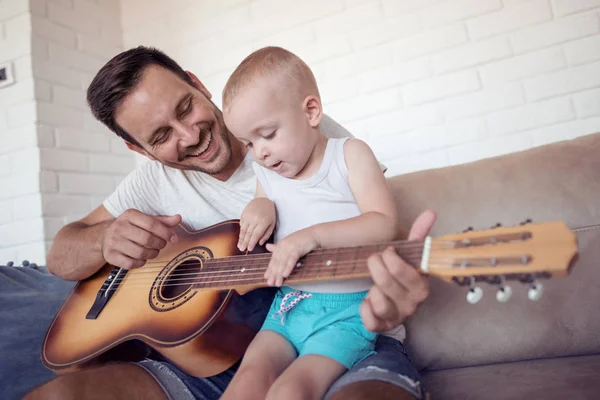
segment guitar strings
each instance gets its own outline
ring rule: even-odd
[[[206,282],[198,281],[209,273],[222,273],[222,271],[192,272],[180,274],[175,271],[166,277],[160,280],[164,283],[160,286],[172,286],[183,285],[200,284],[210,285],[223,282],[232,283],[257,279],[255,278],[247,278],[252,275],[251,277],[264,275],[263,271],[266,271],[267,267],[258,267],[246,266],[242,270],[236,270],[225,274],[209,276]],[[337,265],[323,266],[321,268],[313,267],[306,278],[319,278],[315,274],[325,274],[329,278],[333,278],[337,275],[368,272],[365,264],[359,266],[347,264],[355,264],[355,262],[341,262]],[[114,281],[118,282],[127,281],[127,286],[141,284],[144,286],[151,282],[156,280],[156,277],[130,276],[143,274],[140,270],[133,270],[130,273]],[[429,268],[453,268],[449,263],[454,260],[451,258],[436,258],[430,259]],[[303,279],[302,271],[296,273],[292,273],[288,279]],[[335,273],[335,275],[328,275],[328,273]],[[226,279],[221,281],[216,279]]]
[[[360,247],[361,250],[357,251],[357,248],[325,249],[320,249],[315,253],[309,253],[306,257],[324,257],[328,255],[346,255],[349,253],[358,253],[369,252],[369,254],[383,250],[391,246],[387,245],[372,245],[370,246]],[[234,261],[238,260],[263,261],[271,258],[272,253],[268,252],[267,253],[249,254],[245,254],[215,258],[211,258],[210,261],[216,263],[229,264]],[[416,250],[422,251],[423,247],[423,242],[419,243],[416,243],[410,246],[403,247],[401,250]],[[164,261],[158,262],[149,261],[143,266],[158,266],[162,269],[166,265]],[[431,245],[431,249],[452,248],[443,244],[440,246],[437,242]]]
[[[223,272],[230,270],[238,270],[256,264],[264,265],[264,261],[271,261],[271,253],[263,257],[258,258],[248,257],[230,257],[236,259],[233,262],[227,261],[228,258],[209,259],[203,262],[199,262],[202,269],[214,269],[218,268]],[[357,263],[361,261],[365,261],[373,254],[369,252],[368,256],[357,257],[350,260],[341,260],[329,259],[319,256],[310,256],[302,261],[302,265],[308,265],[312,268],[315,263],[323,263],[329,261],[336,264],[347,263]],[[137,273],[154,274],[158,271],[162,270],[167,264],[163,262],[159,267],[148,267],[145,265],[139,268],[129,270]],[[401,255],[406,258],[411,257],[421,257],[422,253],[421,248],[417,251],[405,252]],[[216,271],[202,271],[207,274],[213,273]],[[181,263],[176,268],[186,264]],[[196,259],[191,259],[195,261]]]
[[[167,287],[184,286],[194,286],[194,289],[200,290],[205,289],[215,289],[219,288],[226,289],[232,289],[236,286],[245,285],[268,286],[262,275],[261,271],[250,276],[246,275],[233,279],[230,278],[219,281],[199,282],[195,279],[187,280],[182,278],[182,282],[174,283],[160,284],[161,288]],[[368,270],[360,271],[357,272],[354,268],[346,268],[336,270],[336,276],[326,276],[327,280],[335,280],[337,275],[341,280],[345,274],[365,274],[368,276]],[[140,284],[140,281],[133,283],[127,281],[127,288],[148,288],[147,284]],[[287,279],[301,281],[306,278],[300,274],[299,276],[292,275]],[[429,264],[433,268],[449,268],[445,262],[444,264]],[[307,280],[318,280],[318,276],[306,277]],[[323,268],[320,272],[327,272],[334,268]],[[217,283],[222,283],[227,284],[231,287],[222,287],[226,285],[213,285]],[[529,273],[527,270],[522,273]],[[253,276],[258,274],[258,278]]]

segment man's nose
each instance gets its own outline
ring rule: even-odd
[[[198,144],[200,137],[199,133],[191,126],[184,124],[178,123],[175,128],[178,135],[180,143],[181,143],[182,147],[189,147]]]

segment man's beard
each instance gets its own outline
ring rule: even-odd
[[[211,167],[199,166],[192,164],[186,164],[185,169],[193,170],[205,173],[211,175],[217,174],[223,171],[228,165],[231,159],[232,153],[232,149],[231,142],[228,130],[222,121],[219,121],[219,132],[211,132],[213,135],[209,147],[217,145],[214,141],[221,139],[222,143],[218,152],[214,154],[212,158],[201,163],[203,164],[207,164]],[[202,144],[202,140],[200,143],[188,152],[188,154],[192,154]],[[211,165],[215,160],[218,160],[217,164]]]

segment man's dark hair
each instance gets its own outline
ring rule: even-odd
[[[94,116],[120,137],[129,142],[142,147],[134,138],[116,123],[114,116],[115,111],[124,99],[128,95],[135,89],[147,67],[155,65],[168,69],[190,85],[196,87],[188,74],[172,59],[160,50],[150,47],[140,46],[121,53],[110,60],[101,68],[92,81],[87,91],[87,102]]]

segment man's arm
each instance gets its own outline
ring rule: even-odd
[[[429,285],[426,277],[422,275],[412,266],[399,257],[399,256],[391,246],[381,253],[374,254],[368,260],[368,267],[374,282],[374,286],[370,290],[366,298],[361,305],[360,312],[365,327],[371,331],[384,332],[397,327],[415,312],[419,304],[423,302],[429,294]],[[407,240],[423,240],[428,234],[436,219],[436,214],[430,210],[426,210],[413,223]]]
[[[149,259],[155,258],[159,252],[169,241],[173,242],[177,240],[174,231],[175,226],[181,221],[181,216],[150,216],[133,209],[128,210],[115,219],[103,206],[99,206],[87,216],[80,220],[67,225],[60,230],[54,240],[48,255],[47,265],[50,272],[64,279],[71,280],[81,280],[87,278],[96,272],[107,262],[120,267],[128,269],[140,267]]]
[[[73,280],[80,280],[89,277],[103,266],[105,262],[101,249],[101,239],[105,234],[107,228],[114,219],[102,205],[82,219],[65,226],[59,231],[54,239],[47,258],[47,266],[50,272],[64,279]]]

